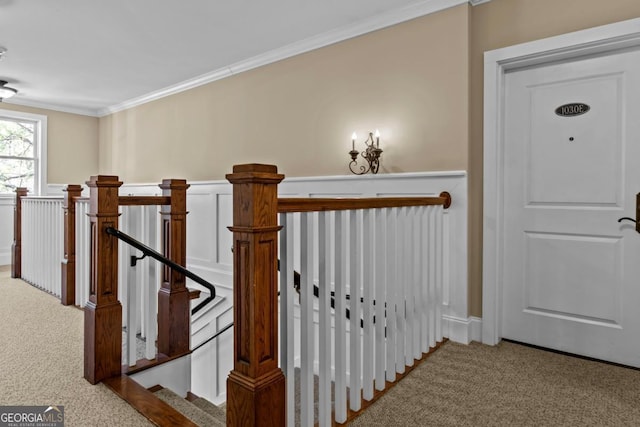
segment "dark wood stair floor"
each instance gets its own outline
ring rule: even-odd
[[[159,398],[151,392],[125,375],[104,379],[103,383],[115,393],[128,403],[155,425],[161,427],[172,427],[176,426],[193,427],[199,427],[174,408]]]

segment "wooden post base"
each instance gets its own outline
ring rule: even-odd
[[[158,352],[166,355],[170,357],[190,352],[189,342],[190,330],[190,297],[188,289],[186,287],[173,291],[166,288],[161,288],[158,294]]]
[[[105,379],[121,374],[122,346],[122,307],[119,301],[114,302],[97,307],[91,301],[84,307],[84,378],[93,385]]]
[[[75,261],[67,260],[63,260],[61,263],[61,296],[60,298],[63,305],[75,305]]]
[[[277,369],[262,377],[255,379],[246,376],[234,370],[230,373],[227,383],[227,426],[244,426],[248,427],[259,426],[269,426],[280,427],[286,425],[285,384],[285,377],[281,370]]]
[[[12,246],[11,253],[12,257],[11,264],[11,278],[21,278],[21,247],[14,243]]]

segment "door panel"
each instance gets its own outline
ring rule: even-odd
[[[543,233],[526,233],[527,238],[526,257],[527,262],[524,289],[525,300],[524,307],[530,312],[537,311],[547,315],[556,314],[578,322],[586,320],[618,325],[621,318],[621,287],[620,265],[621,239],[608,237]]]
[[[529,203],[572,203],[585,205],[616,204],[622,179],[621,148],[621,139],[618,133],[621,127],[621,74],[610,75],[548,83],[529,87],[531,101],[531,133],[528,141],[528,189]],[[582,102],[592,107],[586,114],[572,117],[563,117],[556,114],[554,109],[568,102]]]
[[[626,51],[610,55],[588,58],[511,72],[505,75],[505,136],[504,166],[505,246],[503,267],[502,332],[503,337],[551,348],[640,367],[640,311],[636,308],[640,298],[640,234],[616,221],[621,216],[635,216],[635,194],[640,191],[640,111],[635,100],[640,93],[640,52]],[[588,105],[587,113],[563,117],[555,112],[559,107],[571,104]]]

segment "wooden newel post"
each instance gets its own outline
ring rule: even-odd
[[[158,294],[158,352],[170,356],[175,356],[188,353],[190,349],[190,299],[184,275],[164,266],[163,271],[161,288]],[[189,186],[185,180],[171,179],[165,179],[159,186],[163,191],[163,196],[171,196],[171,204],[161,206],[162,234],[163,255],[180,265],[186,266],[186,193]]]
[[[233,185],[233,226],[228,228],[233,232],[234,256],[234,368],[227,380],[227,426],[282,426],[286,425],[285,408],[285,378],[278,364],[277,256],[278,252],[277,245],[279,228],[277,221],[277,185],[285,176],[277,173],[277,167],[270,165],[249,164],[234,166],[233,173],[225,176]]]
[[[14,239],[12,245],[12,259],[11,278],[21,278],[21,206],[22,198],[26,196],[28,192],[28,189],[23,187],[18,187],[16,190],[16,197],[14,209]]]
[[[91,383],[95,384],[107,378],[121,374],[122,342],[122,307],[118,299],[118,242],[117,238],[107,234],[105,230],[109,227],[118,228],[118,188],[122,185],[117,176],[108,176],[100,175],[91,177],[87,184],[90,190],[90,207],[89,211],[90,223],[90,289],[89,300],[84,310],[84,378]]]
[[[82,190],[81,185],[68,185],[64,190],[63,208],[64,212],[64,244],[63,259],[61,263],[61,303],[64,305],[71,305],[75,304],[75,266],[76,252],[75,239],[76,221],[75,198],[80,197]]]

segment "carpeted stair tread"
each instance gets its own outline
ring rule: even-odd
[[[222,427],[226,426],[226,420],[222,421],[218,418],[208,413],[199,407],[176,394],[170,390],[165,388],[154,392],[157,397],[163,400],[192,421],[200,426]]]
[[[207,400],[199,397],[194,400],[191,403],[222,422],[226,425],[226,411],[221,407],[219,407]]]

